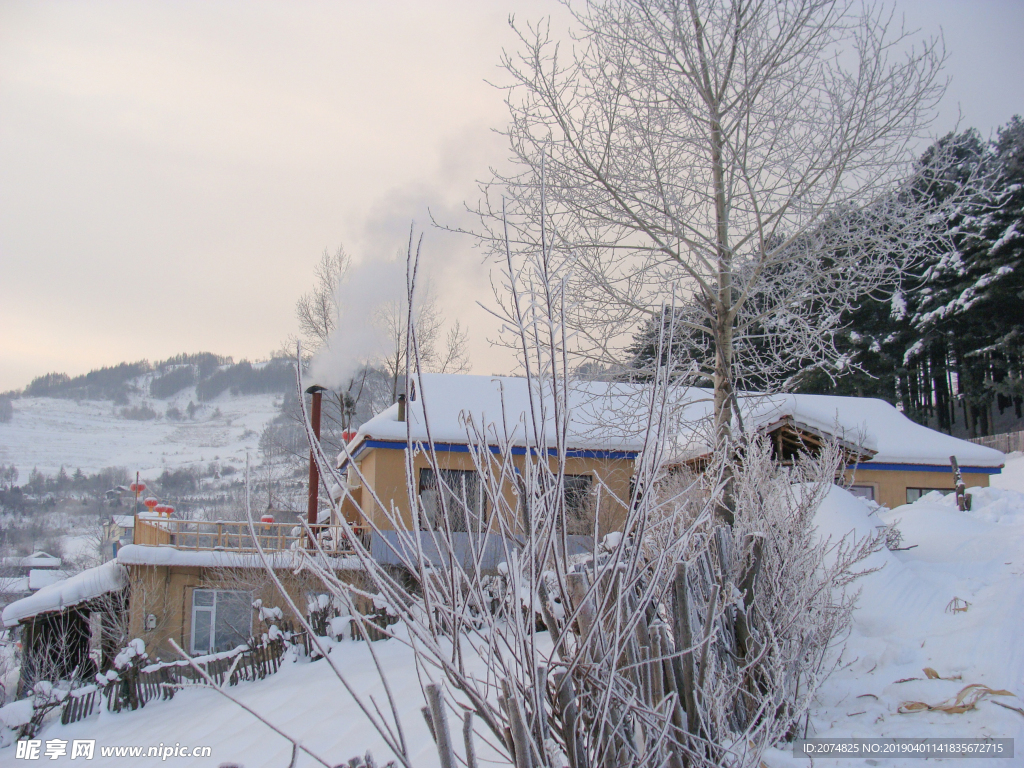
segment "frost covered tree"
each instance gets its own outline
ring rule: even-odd
[[[385,694],[377,697],[354,685],[325,631],[339,625],[367,641],[383,635],[411,649],[426,700],[425,716],[444,766],[493,763],[528,768],[623,766],[630,768],[755,768],[769,746],[794,735],[832,664],[851,616],[858,565],[882,545],[882,535],[821,540],[813,526],[814,513],[832,486],[842,454],[836,445],[785,468],[773,460],[769,441],[753,439],[742,458],[721,451],[701,475],[664,471],[666,415],[674,384],[665,376],[636,389],[646,437],[629,498],[617,499],[624,519],[604,521],[595,514],[591,536],[572,536],[567,513],[566,442],[570,422],[566,319],[575,302],[547,250],[520,260],[507,253],[503,281],[510,295],[502,321],[521,351],[529,404],[508,429],[461,415],[483,505],[455,492],[437,495],[440,516],[419,490],[413,464],[417,453],[443,479],[438,448],[429,437],[404,453],[409,519],[351,463],[344,478],[306,421],[306,435],[323,477],[342,494],[327,500],[357,564],[359,579],[342,578],[317,535],[304,524],[310,547],[293,550],[296,571],[317,579],[326,598],[317,604],[338,618],[308,617],[280,583],[256,532],[249,481],[246,501],[252,539],[285,604],[297,616],[325,665],[357,703],[398,764],[412,768],[420,747],[409,741],[392,669],[368,646]],[[356,486],[376,511],[363,520],[399,565],[384,565],[344,516],[340,504],[354,505]],[[718,525],[713,513],[729,463],[739,510],[733,527]],[[405,382],[419,378],[416,327],[408,312]],[[596,477],[594,509],[614,492]],[[495,546],[503,563],[488,567],[483,548]],[[417,388],[426,415],[431,396],[420,379]],[[457,519],[482,521],[475,531],[450,524]],[[461,721],[461,740],[449,723],[453,714]],[[300,751],[301,743],[276,727]]]
[[[511,121],[506,131],[515,166],[484,186],[479,235],[501,252],[506,230],[515,252],[546,248],[541,232],[548,232],[553,257],[570,267],[569,289],[577,300],[571,322],[578,353],[600,363],[618,362],[636,327],[671,306],[685,308],[675,319],[680,333],[704,342],[687,349],[699,374],[713,383],[715,427],[720,442],[730,439],[735,388],[771,382],[797,360],[837,360],[841,314],[860,296],[895,283],[911,261],[936,245],[936,233],[927,227],[935,199],[911,194],[913,152],[943,91],[941,42],[933,39],[916,44],[884,6],[822,0],[755,2],[744,0],[611,0],[569,6],[576,32],[570,49],[552,39],[549,25],[517,27],[522,50],[505,56]],[[842,212],[858,209],[857,227]]]
[[[985,143],[974,129],[944,137],[921,157],[921,174],[933,178],[920,192],[937,198],[941,214],[932,223],[946,237],[946,247],[927,252],[891,297],[865,298],[843,315],[844,337],[836,345],[849,359],[848,374],[840,378],[819,372],[801,373],[798,386],[802,391],[877,396],[901,405],[909,416],[944,431],[974,436],[1012,428],[1021,419],[1024,402],[1024,331],[1018,306],[1024,291],[1024,162],[1024,123],[1017,117],[999,131],[997,140]],[[975,177],[988,179],[984,187],[953,205],[945,205],[946,195],[958,195]],[[931,167],[934,157],[953,158],[953,163],[944,163],[933,173]]]
[[[925,392],[911,392],[910,381],[904,388],[908,401],[935,416],[940,428],[950,431],[956,419],[956,406],[961,404],[964,424],[971,435],[992,433],[994,403],[1000,412],[1011,406],[1020,420],[1024,395],[1024,322],[1019,308],[1024,289],[1024,124],[1017,116],[998,133],[998,139],[986,148],[974,131],[943,141],[957,141],[966,148],[963,165],[974,164],[994,176],[992,186],[942,223],[950,234],[950,247],[930,261],[921,278],[911,318],[916,338],[906,354],[906,364],[925,370]],[[959,169],[949,184],[956,185],[968,171]]]

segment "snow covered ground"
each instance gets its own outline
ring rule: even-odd
[[[1000,474],[991,476],[991,485],[993,487],[1018,491],[1024,493],[1024,453],[1019,452],[1008,454],[1005,466]]]
[[[67,726],[51,725],[40,735],[41,739],[97,739],[95,758],[85,765],[106,766],[217,766],[225,762],[236,762],[248,768],[282,768],[290,763],[291,745],[241,708],[212,690],[191,689],[178,692],[171,702],[154,702],[139,711],[114,714],[104,711],[97,717]],[[323,660],[285,665],[278,673],[263,681],[241,684],[227,690],[331,764],[339,764],[370,750],[381,766],[389,750]],[[389,675],[388,679],[402,715],[404,734],[416,767],[431,768],[440,764],[420,710],[424,704],[411,651],[396,641],[376,642],[374,649]],[[354,689],[363,696],[373,695],[380,707],[387,709],[387,701],[365,642],[344,641],[333,651]],[[101,746],[150,746],[154,745],[212,746],[212,757],[204,759],[100,757]],[[0,750],[0,766],[24,765],[12,747]],[[304,768],[319,764],[306,754],[297,763]],[[46,765],[79,765],[66,756]],[[460,736],[460,723],[450,721],[454,733]],[[488,754],[485,744],[478,742],[481,758]]]
[[[956,758],[943,760],[946,765],[1024,766],[1024,715],[994,703],[1024,708],[1024,618],[1024,493],[1006,488],[1024,481],[1024,460],[1013,456],[998,488],[974,490],[973,512],[959,513],[953,498],[931,494],[911,505],[873,515],[864,503],[839,488],[833,489],[816,518],[823,535],[842,535],[851,530],[865,533],[880,525],[897,520],[907,551],[876,553],[867,566],[881,568],[860,580],[861,596],[847,648],[838,668],[823,688],[808,727],[808,737],[1014,737],[1018,756],[977,762]],[[289,764],[289,744],[240,708],[210,690],[186,690],[169,702],[156,702],[134,713],[109,714],[68,726],[49,725],[41,739],[96,739],[97,746],[179,744],[213,746],[213,759],[169,758],[165,764],[211,766],[234,760],[248,768],[275,768]],[[288,665],[269,679],[229,690],[329,761],[339,763],[371,749],[380,764],[388,758],[387,748],[322,661]],[[424,704],[411,653],[394,639],[374,645],[388,672],[416,767],[431,768],[439,763],[419,710]],[[372,694],[383,708],[387,701],[364,643],[344,641],[333,652],[358,691]],[[911,701],[939,704],[974,683],[1011,691],[1015,696],[989,696],[965,713],[926,712],[899,713],[900,704]],[[922,766],[918,759],[818,759],[813,766]],[[768,768],[802,768],[812,763],[784,749],[771,751],[764,760]],[[92,765],[154,766],[165,763],[158,758],[101,758],[97,752]],[[13,748],[0,750],[0,767],[20,765]],[[943,679],[929,679],[923,669],[934,669]],[[300,766],[316,764],[306,756]],[[64,765],[67,757],[49,764]]]
[[[959,513],[954,497],[931,493],[916,503],[866,518],[862,502],[835,488],[816,517],[821,531],[840,535],[851,528],[865,531],[872,525],[898,521],[908,551],[876,553],[868,567],[885,566],[859,581],[862,592],[842,665],[826,683],[811,718],[807,737],[919,738],[924,737],[1015,737],[1018,751],[1014,760],[985,760],[981,765],[1024,765],[1024,715],[999,706],[995,701],[1021,708],[1024,691],[1024,494],[1006,489],[974,489],[973,513]],[[912,700],[937,705],[974,682],[1016,694],[984,698],[974,710],[960,714],[920,711],[900,715],[899,705]],[[815,766],[885,765],[890,766],[920,766],[919,759],[865,761],[817,758]],[[765,761],[770,767],[807,766],[810,761],[777,751]],[[954,598],[967,602],[967,610],[953,611]],[[925,667],[933,669],[944,679],[927,679]],[[959,758],[945,761],[951,765],[974,764]]]
[[[131,406],[149,406],[159,415],[157,419],[136,421],[120,417],[121,408],[108,401],[77,401],[68,399],[30,397],[14,400],[14,416],[10,423],[0,424],[0,464],[15,464],[20,471],[20,482],[26,482],[33,466],[45,474],[54,475],[63,465],[69,474],[77,468],[88,474],[110,466],[123,466],[148,478],[158,475],[165,469],[171,470],[216,460],[242,466],[247,452],[255,454],[261,429],[277,414],[281,396],[270,394],[233,396],[226,392],[200,408],[194,420],[172,421],[165,416],[167,408],[173,405],[183,412],[191,400],[198,402],[192,386],[168,400],[133,398]]]

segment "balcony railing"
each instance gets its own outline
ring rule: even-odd
[[[157,518],[147,519],[140,515],[136,520],[133,540],[135,544],[153,546],[169,546],[181,550],[200,551],[255,552],[257,548],[246,521],[204,521]],[[254,523],[258,543],[264,551],[273,552],[312,548],[305,531],[296,523]],[[314,529],[323,550],[331,555],[352,554],[352,546],[340,525],[318,525]],[[367,532],[356,528],[356,534],[365,539]]]

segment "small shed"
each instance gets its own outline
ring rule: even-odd
[[[106,667],[117,651],[120,638],[117,629],[126,615],[127,595],[127,568],[112,561],[48,585],[29,596],[13,602],[2,611],[3,625],[9,629],[21,629],[23,652],[21,686],[24,691],[38,679],[88,678]]]

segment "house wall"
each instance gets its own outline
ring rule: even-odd
[[[280,607],[284,612],[284,618],[297,628],[298,622],[266,572],[261,569],[215,569],[198,567],[130,565],[129,570],[129,636],[143,639],[150,659],[174,660],[182,658],[169,644],[171,638],[190,653],[191,635],[192,594],[195,589],[229,589],[251,591],[253,600],[260,598],[266,607]],[[290,570],[284,569],[276,572],[289,595],[300,609],[305,610],[308,595],[326,592],[318,581],[305,574],[296,575]],[[253,610],[253,633],[258,635],[267,630]],[[145,630],[146,616],[156,615],[156,630]],[[342,572],[338,574],[342,581],[358,578],[358,574]]]
[[[898,470],[876,470],[860,468],[846,473],[846,480],[856,485],[871,485],[875,487],[875,501],[891,509],[906,504],[906,493],[908,488],[955,489],[955,482],[952,470],[941,472]],[[986,474],[965,472],[961,475],[967,487],[988,487],[990,475]]]
[[[604,498],[600,512],[600,527],[605,530],[613,530],[621,526],[625,519],[630,492],[630,481],[634,472],[633,459],[566,458],[566,475],[590,474],[600,478],[611,489],[613,498]],[[387,505],[393,504],[399,510],[404,527],[409,530],[412,526],[405,475],[405,450],[373,448],[358,460],[367,484],[372,486],[381,502]],[[362,515],[384,531],[393,528],[380,507],[364,487],[360,492]],[[468,452],[437,451],[440,468],[471,470],[475,469],[473,458]],[[508,510],[518,509],[518,500],[512,482],[508,482],[501,490]],[[419,469],[429,467],[426,454],[418,453],[414,458],[414,485],[418,484]],[[522,472],[527,456],[513,456],[513,464]]]

